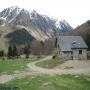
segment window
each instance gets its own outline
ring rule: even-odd
[[[82,54],[82,50],[79,50],[79,54]]]
[[[71,51],[71,55],[73,55],[73,51]]]

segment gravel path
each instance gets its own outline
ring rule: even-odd
[[[80,74],[89,75],[90,77],[90,60],[81,60],[83,61],[77,60],[69,60],[64,63],[63,64],[58,66],[53,69],[48,69],[39,67],[35,65],[37,62],[39,62],[51,59],[52,57],[53,56],[49,56],[45,58],[38,61],[36,61],[29,64],[26,66],[29,68],[30,72],[26,72],[10,75],[1,75],[0,78],[0,83],[2,84],[17,78],[20,78],[25,77],[31,75],[44,75],[42,74],[47,75],[51,75],[60,74],[58,75],[65,74]]]
[[[78,60],[69,60],[67,61],[63,64],[58,66],[53,69],[49,69],[36,66],[35,64],[38,62],[39,62],[51,59],[51,56],[49,56],[41,60],[28,64],[28,66],[30,70],[30,71],[34,72],[32,71],[37,72],[43,74],[53,75],[57,74],[61,74],[59,75],[64,74],[79,74],[90,75],[90,60],[80,60],[82,61]]]
[[[31,75],[39,75],[43,74],[32,70],[29,71],[31,72],[24,72],[16,74],[10,75],[0,75],[0,84],[3,84],[9,81],[16,79],[16,78],[20,78],[25,77]],[[34,64],[38,62],[41,62],[42,60],[46,60],[52,57],[50,56],[48,57],[47,57],[38,61],[33,62],[30,66],[32,66],[32,68]],[[35,68],[35,67],[34,66],[34,68]]]

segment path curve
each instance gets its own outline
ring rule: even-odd
[[[60,74],[58,75],[65,74],[79,74],[90,75],[90,67],[84,68],[69,68],[71,69],[59,68],[49,69],[40,67],[35,65],[36,63],[41,62],[47,60],[49,60],[53,57],[51,56],[47,56],[47,57],[38,61],[33,62],[27,65],[29,67],[30,71],[35,72],[37,72],[41,74],[46,74],[51,75]],[[66,63],[68,62],[67,60]],[[72,60],[72,62],[73,62],[73,61]]]
[[[66,69],[59,67],[61,68],[48,69],[36,66],[35,64],[39,62],[46,61],[44,60],[49,60],[53,57],[52,56],[48,56],[44,58],[39,60],[40,61],[37,61],[30,63],[27,65],[30,71],[29,73],[29,71],[27,72],[20,73],[11,75],[0,75],[0,84],[3,84],[14,79],[19,78],[25,77],[31,75],[43,75],[41,74],[47,75],[45,74],[49,75],[53,75],[60,74],[58,75],[65,74],[80,74],[89,75],[90,77],[90,64],[89,66],[89,67],[84,68],[86,67],[80,68],[79,69],[77,68]],[[70,61],[65,61],[67,62],[59,66],[63,66],[64,64],[68,64],[66,63]],[[74,63],[73,60],[72,62]],[[87,60],[86,62],[88,63]],[[90,63],[90,61],[88,62]],[[87,67],[87,64],[86,65]]]
[[[3,84],[8,82],[17,78],[20,78],[32,75],[41,75],[41,73],[37,72],[33,70],[29,72],[22,72],[21,74],[21,72],[17,74],[9,75],[4,74],[6,75],[0,75],[0,84]],[[46,60],[51,58],[51,56],[49,57],[47,57],[43,59],[44,60],[45,59]],[[29,66],[32,66],[33,68],[33,64],[34,64],[38,61],[34,62]],[[39,59],[39,62],[43,60],[41,59],[40,61]],[[34,68],[35,68],[35,67],[34,66]]]

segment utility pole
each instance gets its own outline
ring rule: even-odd
[[[58,46],[59,42],[59,32],[56,32],[56,37],[57,41],[56,46],[56,51],[57,53],[55,54],[59,55],[59,46],[58,48],[59,44]]]
[[[63,32],[62,29],[59,33],[57,30],[56,34],[56,38],[57,40],[56,49],[57,53],[55,54],[60,55],[60,45],[59,44],[61,40],[60,38],[62,38],[59,36],[63,36]]]

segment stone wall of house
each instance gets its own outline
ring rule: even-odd
[[[88,51],[87,54],[87,59],[90,60],[90,51]]]
[[[72,60],[87,60],[87,49],[73,49],[72,54],[70,53],[72,52],[60,52],[59,50],[58,55],[58,56],[66,59],[70,60],[74,59]],[[82,50],[82,54],[79,54],[79,50]]]
[[[60,53],[59,57],[60,55],[60,57],[68,60],[72,60],[72,57],[71,52],[63,52],[65,53],[61,52]]]
[[[79,59],[79,55],[78,57],[79,53],[79,50],[78,49],[74,49],[73,52],[73,60],[78,60]]]
[[[87,49],[73,49],[73,60],[87,60]],[[82,50],[82,54],[79,54],[79,50]]]

